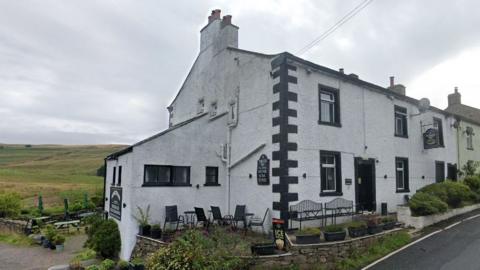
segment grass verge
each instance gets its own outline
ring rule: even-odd
[[[12,245],[19,246],[29,246],[33,245],[33,243],[32,239],[31,239],[26,236],[14,233],[10,233],[0,232],[0,242]]]
[[[343,270],[347,270],[360,269],[365,266],[382,257],[394,251],[411,242],[411,236],[406,232],[398,232],[375,241],[368,249],[364,250],[360,249],[358,250],[354,250],[349,258],[338,262],[335,269]]]

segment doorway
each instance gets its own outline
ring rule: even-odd
[[[355,158],[355,188],[356,208],[357,212],[368,211],[376,211],[376,204],[375,181],[375,159],[369,159]]]

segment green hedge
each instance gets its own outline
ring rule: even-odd
[[[0,217],[5,217],[12,218],[16,217],[20,214],[22,206],[21,198],[18,194],[14,193],[0,193]]]
[[[445,181],[446,182],[437,183],[425,186],[416,192],[426,193],[438,198],[442,201],[448,204],[449,207],[454,208],[462,207],[465,203],[470,202],[474,202],[476,197],[469,187],[463,183],[459,182]]]
[[[445,212],[448,208],[447,204],[435,196],[430,194],[421,192],[417,192],[417,193],[413,195],[409,202],[409,204],[411,211],[414,216],[423,216],[436,214]]]

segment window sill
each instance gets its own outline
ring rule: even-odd
[[[215,183],[206,183],[202,186],[221,186],[221,184]]]
[[[467,150],[472,151],[474,151],[474,148],[467,148]]]
[[[335,196],[343,196],[343,192],[335,192],[331,191],[333,192],[321,192],[319,195],[321,196],[319,197]]]
[[[318,123],[320,125],[325,125],[327,126],[340,127],[338,128],[342,127],[341,123],[337,123],[325,122],[319,120]]]
[[[403,138],[408,139],[408,135],[394,134],[395,137]]]
[[[396,193],[410,193],[410,190],[409,189],[405,189],[399,190],[397,188]]]
[[[173,184],[167,183],[163,184],[163,183],[161,184],[143,184],[142,187],[190,187],[193,185],[189,184]]]

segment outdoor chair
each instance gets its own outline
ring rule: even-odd
[[[199,222],[202,222],[204,227],[208,230],[210,223],[210,221],[206,216],[203,208],[195,207],[194,208],[197,221],[196,224],[197,226]]]
[[[222,226],[223,225],[229,224],[229,220],[226,218],[229,216],[223,217],[221,213],[220,207],[216,206],[211,206],[211,209],[213,218],[213,222],[217,221],[218,225]]]
[[[179,216],[178,214],[177,205],[172,205],[174,206],[167,206],[165,207],[166,211],[164,226],[164,230],[166,229],[166,225],[167,223],[176,225],[175,230],[176,232],[178,229],[179,224],[181,224],[185,225],[184,218],[183,216]]]
[[[269,211],[269,208],[267,208],[263,217],[263,219],[259,218],[261,217],[256,217],[252,218],[252,219],[249,224],[249,227],[255,227],[255,226],[263,228],[262,229],[262,233],[266,233],[264,231],[264,223],[266,219],[267,215]]]
[[[235,229],[239,228],[238,227],[238,223],[241,222],[242,222],[245,229],[247,228],[246,215],[246,206],[244,205],[237,205],[235,211],[234,216],[228,216],[228,217],[231,221],[232,227]]]

